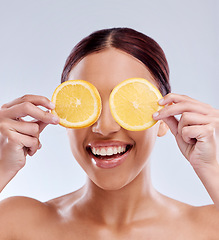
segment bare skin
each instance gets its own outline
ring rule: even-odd
[[[108,104],[109,94],[116,85],[127,78],[136,77],[144,77],[156,85],[154,79],[144,65],[130,55],[114,49],[109,49],[98,53],[89,55],[80,61],[70,72],[69,79],[82,79],[90,82],[96,86],[102,98],[103,108],[101,115],[97,122],[90,127],[82,129],[67,129],[73,155],[88,176],[85,186],[77,191],[43,203],[36,200],[24,197],[15,197],[3,200],[0,204],[0,239],[4,240],[15,239],[29,240],[52,239],[119,239],[218,239],[219,233],[219,195],[216,190],[219,189],[219,167],[217,161],[217,154],[219,130],[219,112],[211,107],[188,97],[175,94],[165,95],[162,105],[166,106],[154,118],[159,121],[148,130],[139,132],[132,132],[122,129],[115,121],[111,115]],[[50,113],[38,109],[37,105],[44,106],[49,110],[53,108],[48,99],[38,96],[26,96],[3,106],[0,112],[1,151],[0,156],[0,189],[4,188],[7,184],[25,164],[27,154],[32,155],[40,148],[39,135],[47,124],[58,124],[58,119],[54,119]],[[194,207],[169,198],[157,192],[151,184],[150,169],[150,155],[157,137],[163,137],[169,128],[176,138],[179,147],[185,157],[191,164],[212,198],[215,205],[199,207]],[[103,169],[96,166],[95,161],[87,150],[89,146],[104,147],[114,145],[118,146],[126,143],[133,146],[122,164],[110,169]],[[33,123],[27,123],[17,119],[27,115],[33,116],[37,121]],[[179,122],[173,115],[183,114]]]

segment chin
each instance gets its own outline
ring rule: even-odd
[[[122,166],[115,169],[109,169],[105,171],[98,169],[87,171],[87,175],[90,181],[98,187],[106,191],[116,191],[125,188],[132,183],[139,174],[140,170],[139,172],[134,166],[131,168],[127,166],[123,168]]]
[[[129,184],[129,182],[122,182],[116,181],[118,182],[112,181],[114,182],[110,181],[105,181],[104,183],[99,181],[93,181],[91,180],[94,184],[100,188],[105,191],[115,191],[120,190]]]

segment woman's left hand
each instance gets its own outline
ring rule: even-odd
[[[169,127],[171,131],[175,137],[178,145],[182,153],[191,164],[195,171],[201,171],[208,166],[218,166],[218,160],[217,150],[219,153],[219,110],[215,109],[208,104],[202,103],[187,96],[170,93],[163,98],[159,103],[161,105],[166,106],[160,110],[158,115],[154,114],[153,116],[155,120],[163,120]],[[174,116],[181,115],[179,120]]]

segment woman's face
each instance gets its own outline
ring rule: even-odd
[[[114,119],[111,114],[109,104],[109,96],[114,87],[124,80],[136,77],[144,78],[156,85],[156,83],[148,70],[140,61],[128,54],[119,50],[112,48],[100,52],[91,54],[82,59],[71,71],[68,80],[78,79],[85,80],[93,84],[98,90],[100,94],[102,102],[102,111],[98,121],[89,127],[80,129],[67,129],[72,152],[75,158],[93,182],[100,187],[104,189],[113,190],[119,189],[130,182],[143,170],[147,163],[155,142],[157,136],[161,130],[163,124],[157,123],[152,127],[144,131],[133,132],[123,129]],[[96,151],[100,154],[95,155]],[[111,155],[104,156],[106,153]]]

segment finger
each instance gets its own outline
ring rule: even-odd
[[[40,121],[37,122],[37,123],[39,126],[39,133],[41,133],[48,124]]]
[[[174,103],[184,102],[187,101],[195,103],[199,103],[201,102],[197,100],[185,95],[183,95],[172,93],[170,93],[166,95],[161,99],[159,100],[159,104],[161,105],[165,105],[169,104]]]
[[[178,131],[181,135],[182,130],[185,126],[198,125],[205,125],[211,123],[209,122],[214,122],[214,121],[213,117],[208,116],[196,113],[190,112],[184,112],[181,117],[178,126]]]
[[[49,123],[45,123],[41,121],[36,120],[32,120],[32,122],[37,123],[39,127],[39,133],[41,133],[48,124]],[[48,112],[50,111],[45,111]]]
[[[180,135],[182,136],[183,141],[189,144],[195,144],[197,140],[196,141],[197,134],[198,136],[198,131],[200,131],[200,127],[199,129],[200,126],[187,126],[183,128]]]
[[[29,116],[33,118],[41,121],[45,123],[56,124],[60,123],[59,122],[59,118],[51,113],[49,112],[44,111],[38,107],[33,104],[29,102],[25,102],[13,106],[9,108],[3,109],[3,111],[1,113],[2,117],[14,119],[17,119],[23,117]]]
[[[176,136],[178,132],[178,120],[173,116],[165,118],[162,120],[167,124],[170,129],[170,130],[174,136]]]
[[[207,142],[213,138],[214,138],[214,136],[215,130],[213,126],[209,124],[205,125],[199,125],[187,126],[182,129],[182,138],[183,138],[185,142],[189,143],[195,139],[200,142]]]
[[[0,119],[0,132],[5,133],[8,131],[12,131],[20,133],[26,135],[39,138],[39,125],[36,123],[29,122],[17,121],[10,119]]]
[[[54,103],[53,103],[47,98],[43,96],[33,95],[25,95],[12,101],[3,105],[1,108],[9,108],[15,105],[27,102],[33,103],[31,104],[38,106],[42,106],[48,109],[53,109],[55,108]]]
[[[205,107],[207,106],[204,104],[199,104],[191,102],[179,102],[179,103],[168,105],[167,105],[158,112],[153,115],[155,120],[159,120],[171,116],[179,115],[185,112],[192,112],[208,115],[209,111],[209,107]]]
[[[20,149],[23,149],[27,151],[27,152],[30,156],[34,155],[39,148],[40,147],[40,143],[38,138],[29,136],[22,134],[19,133],[14,131],[10,131],[7,135],[8,135],[8,144],[11,145],[19,146]]]

